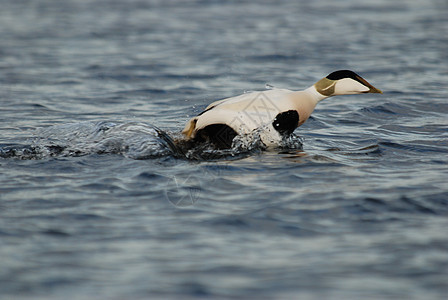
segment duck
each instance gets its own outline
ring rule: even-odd
[[[311,86],[301,91],[296,91],[285,89],[275,88],[263,91],[256,91],[216,101],[207,106],[202,112],[188,121],[182,132],[187,140],[198,142],[208,142],[220,149],[227,149],[232,147],[232,142],[237,135],[245,135],[255,131],[259,132],[261,140],[267,147],[278,145],[283,138],[292,134],[296,128],[304,124],[308,119],[319,102],[332,96],[373,93],[382,93],[382,91],[376,88],[359,75],[350,70],[338,70],[321,79]]]

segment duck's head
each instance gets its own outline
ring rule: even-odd
[[[339,70],[332,73],[320,80],[314,85],[317,91],[324,96],[328,97],[338,95],[360,94],[365,93],[382,93],[382,91],[378,89],[373,86],[360,76],[354,72],[349,70]]]

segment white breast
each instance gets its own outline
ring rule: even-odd
[[[285,89],[275,89],[261,92],[252,92],[218,101],[213,103],[208,106],[209,111],[206,111],[198,117],[196,125],[196,131],[207,126],[207,125],[220,123],[228,125],[239,134],[249,133],[255,129],[266,125],[273,122],[274,118],[281,112],[286,110],[293,109],[294,106],[289,96],[293,92]]]
[[[297,111],[299,115],[299,125],[303,124],[310,115],[319,101],[324,98],[316,91],[314,87],[302,91],[293,91],[285,89],[277,89],[247,93],[238,96],[225,99],[214,102],[207,107],[204,112],[190,120],[184,128],[183,133],[189,138],[195,138],[197,131],[213,124],[224,124],[232,128],[239,135],[249,134],[256,129],[265,144],[275,144],[282,138],[279,133],[275,130],[272,124],[275,118],[279,114],[291,110]]]

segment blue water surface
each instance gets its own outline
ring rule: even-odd
[[[162,299],[199,298],[352,299],[448,299],[448,4],[445,0],[289,1],[115,1],[111,0],[21,1],[3,0],[0,7],[0,299]],[[295,131],[296,137],[282,148],[265,150],[252,140],[224,153],[202,148],[184,153],[172,146],[188,119],[202,111],[212,101],[254,90],[264,90],[266,84],[300,91],[336,69],[353,69],[385,93],[334,97],[321,102],[308,122]]]

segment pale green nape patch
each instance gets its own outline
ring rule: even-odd
[[[335,91],[335,87],[336,81],[325,78],[324,78],[320,80],[314,85],[317,91],[321,94],[328,97],[333,95]]]

